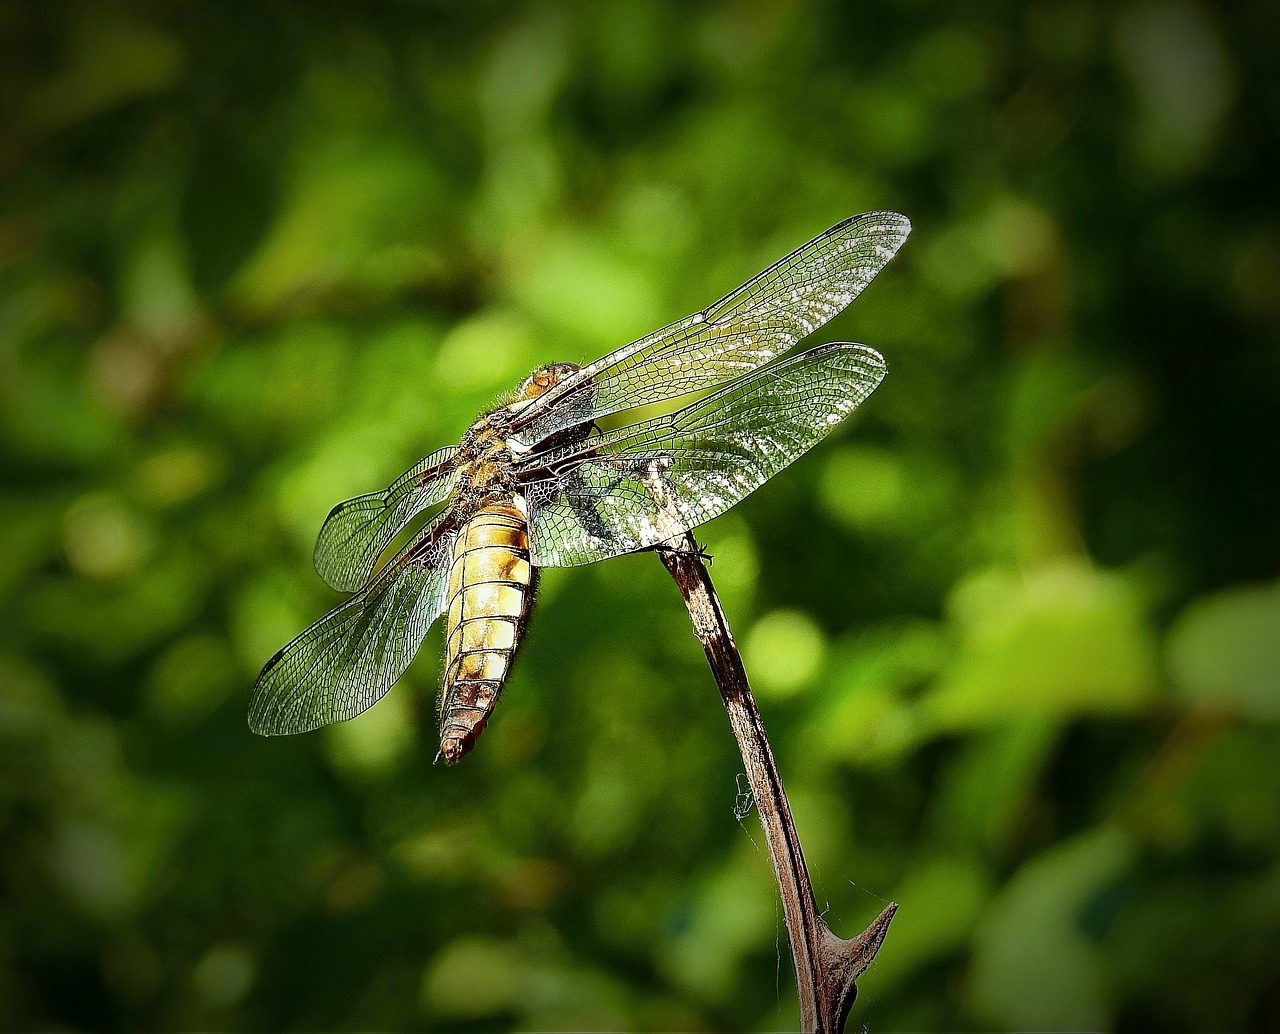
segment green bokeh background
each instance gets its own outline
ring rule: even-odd
[[[0,20],[0,1025],[54,1030],[787,1029],[799,1022],[786,939],[755,814],[738,819],[740,764],[713,682],[670,578],[647,554],[545,575],[525,649],[480,749],[453,770],[433,766],[439,630],[389,697],[357,721],[298,738],[259,740],[244,727],[248,691],[264,659],[338,600],[309,568],[313,537],[335,501],[381,487],[543,361],[589,359],[706,304],[844,216],[884,207],[909,214],[915,234],[870,290],[814,340],[864,340],[887,355],[889,377],[854,419],[760,492],[700,532],[755,685],[828,923],[851,936],[890,899],[902,908],[854,1009],[851,1029],[1271,1029],[1280,1028],[1280,218],[1276,207],[1280,26],[1275,4],[1045,0],[1029,4],[711,3],[251,5],[5,3]]]

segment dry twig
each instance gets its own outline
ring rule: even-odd
[[[680,589],[711,666],[740,750],[767,840],[780,893],[797,976],[802,1030],[833,1034],[841,1031],[857,993],[856,982],[877,954],[898,905],[890,903],[866,930],[851,940],[834,935],[818,913],[801,848],[765,731],[751,694],[744,667],[703,559],[690,533],[675,546],[658,552]]]

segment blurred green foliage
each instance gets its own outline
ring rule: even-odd
[[[842,217],[878,207],[906,212],[917,229],[898,259],[820,338],[866,340],[888,356],[889,378],[847,428],[702,534],[749,663],[829,924],[850,935],[892,898],[903,906],[852,1019],[871,1028],[1277,1029],[1280,1025],[1280,478],[1280,216],[1276,209],[1280,20],[1268,2],[1040,0],[1030,4],[785,3],[375,4],[33,3],[0,6],[0,889],[0,1025],[26,1029],[777,1029],[797,1023],[791,963],[756,820],[734,821],[739,763],[711,678],[672,584],[652,556],[547,573],[524,653],[480,749],[456,769],[434,768],[438,629],[401,685],[361,719],[304,738],[260,740],[245,729],[247,689],[267,656],[336,601],[309,568],[312,539],[334,501],[382,486],[422,454],[455,440],[476,412],[542,361],[588,359],[705,304]]]

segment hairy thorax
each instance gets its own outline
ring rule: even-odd
[[[459,519],[466,520],[490,504],[510,501],[518,489],[513,469],[513,458],[506,441],[504,420],[496,419],[502,411],[482,417],[464,435],[457,460],[459,473],[454,505]]]
[[[463,435],[458,454],[459,481],[455,497],[455,514],[464,521],[492,504],[510,503],[518,491],[518,483],[514,470],[515,457],[508,437],[513,419],[531,402],[558,384],[567,376],[579,369],[573,363],[558,363],[537,369],[499,406],[479,418]]]

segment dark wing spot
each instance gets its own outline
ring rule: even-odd
[[[285,648],[281,648],[267,661],[259,676],[259,679],[280,662],[285,652]]]

